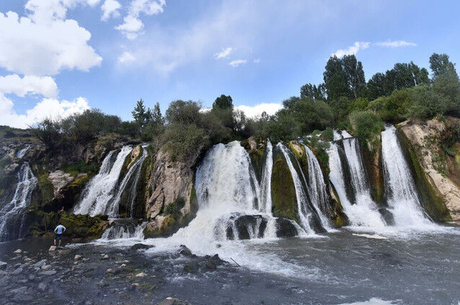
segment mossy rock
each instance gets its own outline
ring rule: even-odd
[[[379,204],[384,204],[384,180],[382,160],[382,145],[380,137],[380,142],[378,143],[378,147],[376,151],[370,151],[367,145],[363,145],[362,149],[364,162],[368,176],[371,189],[371,193],[374,200],[376,202]]]
[[[297,221],[297,203],[294,183],[288,166],[281,153],[275,153],[275,159],[273,167],[272,178],[271,182],[272,186],[273,215],[276,217],[285,217]]]
[[[45,204],[49,202],[53,199],[54,195],[54,188],[51,182],[48,178],[49,174],[49,172],[44,170],[40,170],[38,174],[38,187],[40,191],[40,198],[41,204]]]
[[[67,229],[65,234],[73,238],[83,238],[86,240],[90,240],[100,238],[105,230],[108,226],[107,215],[96,215],[95,217],[91,217],[88,215],[81,215],[69,214],[63,211],[60,215],[59,223],[64,225]]]
[[[266,148],[266,140],[259,138],[254,138],[252,137],[241,142],[241,146],[247,150],[257,177],[259,179],[261,178],[263,166],[264,165]],[[250,141],[252,141],[252,146],[256,146],[251,149]]]
[[[420,164],[416,153],[410,142],[403,132],[398,132],[397,134],[404,154],[409,166],[416,185],[420,193],[425,210],[430,217],[435,221],[445,222],[452,220],[448,209],[443,199],[439,195]]]

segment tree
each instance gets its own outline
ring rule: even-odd
[[[331,56],[326,65],[323,75],[324,82],[328,99],[328,101],[334,100],[339,98],[342,96],[350,97],[350,90],[348,85],[347,76],[346,72],[344,71],[343,64],[342,60],[335,56]]]
[[[55,152],[61,143],[62,136],[60,132],[61,126],[59,122],[51,119],[46,119],[41,122],[37,124],[36,128],[32,128],[32,132],[46,147],[50,152]]]
[[[355,55],[345,55],[342,59],[344,70],[346,74],[347,83],[349,90],[353,94],[348,96],[350,98],[357,99],[360,97],[364,97],[366,93],[366,86],[365,77],[363,69],[362,63],[356,59]]]
[[[445,54],[438,54],[434,53],[430,58],[430,67],[433,73],[433,92],[441,98],[446,107],[446,111],[456,115],[460,114],[460,84],[459,77],[455,69],[455,65],[449,61],[449,56]]]
[[[232,109],[233,111],[233,102],[231,96],[226,96],[222,94],[220,97],[216,98],[215,102],[213,104],[213,109],[217,108],[224,109]]]
[[[135,121],[138,125],[141,131],[145,126],[146,126],[149,121],[150,117],[150,111],[144,106],[144,102],[141,98],[137,103],[133,111],[132,112],[133,117]]]
[[[324,100],[325,98],[325,87],[324,83],[317,86],[309,83],[302,86],[300,92],[300,96],[302,97],[311,98],[315,100]]]
[[[169,124],[178,123],[185,125],[194,124],[192,123],[199,125],[201,104],[193,101],[176,100],[171,103],[166,111],[166,119]]]

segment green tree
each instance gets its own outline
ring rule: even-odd
[[[132,113],[134,120],[138,125],[141,131],[148,123],[150,118],[150,111],[146,108],[142,99],[140,99],[137,103]]]
[[[434,53],[430,58],[430,67],[433,73],[433,92],[441,98],[446,107],[446,111],[455,114],[460,114],[460,84],[459,77],[455,69],[455,65],[449,61],[449,56],[445,54],[438,54]]]
[[[323,77],[327,95],[328,101],[334,100],[339,98],[343,96],[350,97],[350,90],[348,84],[347,75],[344,69],[342,60],[335,56],[331,56],[328,61],[325,68],[325,72],[323,73]]]
[[[302,86],[300,92],[300,96],[302,97],[311,98],[315,100],[325,100],[325,87],[324,83],[317,86],[309,83]]]
[[[357,99],[366,95],[366,83],[362,63],[356,59],[355,55],[345,55],[342,59],[344,70],[346,74],[347,83],[349,90],[352,93],[348,97],[353,99]]]
[[[220,97],[216,98],[216,99],[213,104],[213,109],[217,108],[224,109],[229,109],[229,108],[233,110],[233,101],[231,97],[232,96],[226,96],[222,94]]]

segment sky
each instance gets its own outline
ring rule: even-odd
[[[108,114],[118,115],[124,120],[132,120],[131,112],[140,98],[151,108],[159,101],[163,114],[170,102],[178,99],[200,101],[204,108],[211,107],[216,97],[223,94],[232,96],[234,105],[251,117],[264,111],[272,115],[280,108],[283,100],[300,94],[300,87],[307,83],[319,84],[328,58],[333,55],[355,54],[363,64],[367,80],[377,72],[385,72],[398,62],[412,62],[429,69],[429,56],[434,52],[448,54],[454,63],[460,62],[460,42],[459,1],[326,0],[91,0],[0,0],[0,125],[27,128],[46,118],[62,118],[92,108],[97,108]]]

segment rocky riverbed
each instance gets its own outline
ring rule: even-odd
[[[63,303],[88,305],[93,304],[189,304],[188,302],[165,296],[175,289],[164,289],[172,276],[176,277],[181,275],[200,274],[215,271],[218,266],[227,264],[216,256],[197,257],[184,246],[175,253],[147,257],[142,253],[151,246],[137,244],[127,249],[118,249],[88,244],[68,244],[61,248],[50,247],[52,240],[33,239],[0,244],[0,296],[4,304],[54,304]]]

